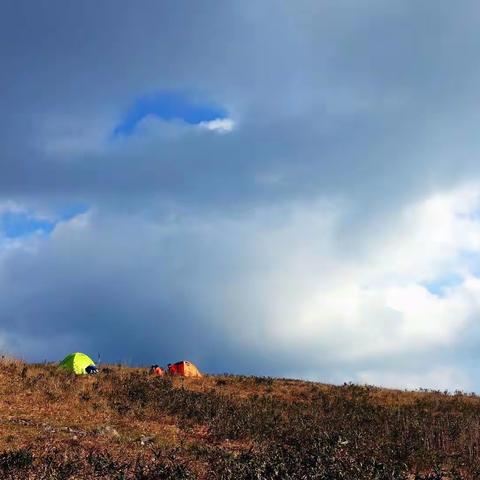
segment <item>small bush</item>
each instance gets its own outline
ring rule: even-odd
[[[24,470],[28,468],[32,465],[33,461],[33,456],[30,450],[24,449],[20,449],[18,450],[5,452],[0,454],[0,470],[7,473],[17,470]]]

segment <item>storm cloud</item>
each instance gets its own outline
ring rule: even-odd
[[[32,360],[60,358],[71,350],[84,350],[103,359],[141,364],[191,358],[207,371],[292,376],[338,382],[351,380],[401,386],[479,389],[477,361],[480,230],[479,122],[480,43],[477,32],[478,4],[469,0],[454,8],[447,2],[380,1],[206,2],[193,4],[169,2],[23,2],[4,0],[0,7],[0,216],[29,218],[28,228],[0,230],[0,344],[5,350]],[[164,103],[150,109],[141,103],[144,98],[175,98],[183,114],[161,113]],[[139,103],[145,110],[125,136],[114,134]],[[188,115],[189,102],[206,118]]]

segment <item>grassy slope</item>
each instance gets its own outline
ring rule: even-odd
[[[4,360],[0,367],[0,479],[39,479],[163,479],[215,478],[234,479],[266,478],[289,479],[441,479],[480,478],[480,398],[466,395],[447,395],[437,392],[406,392],[349,385],[338,387],[300,381],[230,376],[210,376],[200,379],[161,379],[149,377],[145,370],[111,367],[96,377],[75,377],[52,367]]]

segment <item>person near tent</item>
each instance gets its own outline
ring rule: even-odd
[[[159,365],[155,364],[150,367],[150,374],[156,376],[164,376],[164,371]]]

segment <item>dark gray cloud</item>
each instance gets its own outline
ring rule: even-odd
[[[211,1],[199,7],[181,7],[172,2],[145,2],[142,8],[128,2],[120,8],[114,3],[75,5],[69,2],[25,4],[3,2],[3,65],[1,80],[4,117],[5,171],[0,188],[14,195],[37,189],[40,195],[75,191],[84,196],[94,196],[100,192],[122,197],[125,187],[138,196],[154,192],[180,202],[238,202],[335,191],[369,200],[373,188],[392,199],[478,171],[471,150],[477,143],[475,136],[478,65],[472,60],[479,49],[474,21],[477,6],[472,2],[454,12],[439,3],[426,8],[406,2],[387,5],[371,1],[359,6],[351,2],[329,3],[303,2],[301,8],[282,3],[242,3],[242,7]],[[45,146],[92,124],[107,136],[135,97],[163,88],[198,89],[217,98],[239,118],[239,132],[221,139],[195,135],[169,140],[153,138],[135,145],[104,149],[99,155],[80,148],[76,155],[52,155]],[[285,182],[274,188],[255,181],[256,175],[282,176]],[[61,126],[74,121],[70,133]],[[96,142],[102,137],[90,131]]]
[[[454,9],[448,2],[313,2],[206,2],[182,5],[174,1],[28,2],[4,0],[0,7],[0,172],[0,200],[44,212],[72,202],[86,202],[93,213],[87,227],[61,226],[49,240],[33,245],[5,248],[0,257],[0,325],[7,347],[32,358],[61,356],[65,350],[81,348],[102,352],[107,359],[143,362],[189,356],[215,371],[226,369],[261,373],[260,360],[266,373],[368,379],[386,353],[363,354],[362,361],[336,355],[329,342],[347,350],[357,326],[344,324],[336,341],[333,328],[338,308],[316,312],[320,333],[311,324],[312,338],[288,341],[273,326],[295,321],[301,305],[316,305],[315,289],[338,291],[325,281],[324,272],[344,269],[351,278],[372,280],[357,265],[375,261],[371,250],[378,237],[392,243],[402,211],[428,197],[479,179],[477,126],[480,76],[477,2],[464,2]],[[112,140],[111,133],[131,104],[140,96],[167,88],[197,92],[228,110],[237,127],[225,135],[148,118],[134,137]],[[361,300],[356,319],[378,312],[382,325],[366,323],[364,342],[397,332],[388,308]],[[391,369],[415,370],[400,350],[391,354]],[[439,355],[438,366],[467,365],[467,360]],[[433,345],[428,344],[409,357],[420,361]],[[283,293],[285,315],[272,307]],[[311,236],[322,245],[315,247],[302,239]],[[278,281],[289,276],[305,279],[298,282]],[[308,367],[295,362],[304,353]]]

